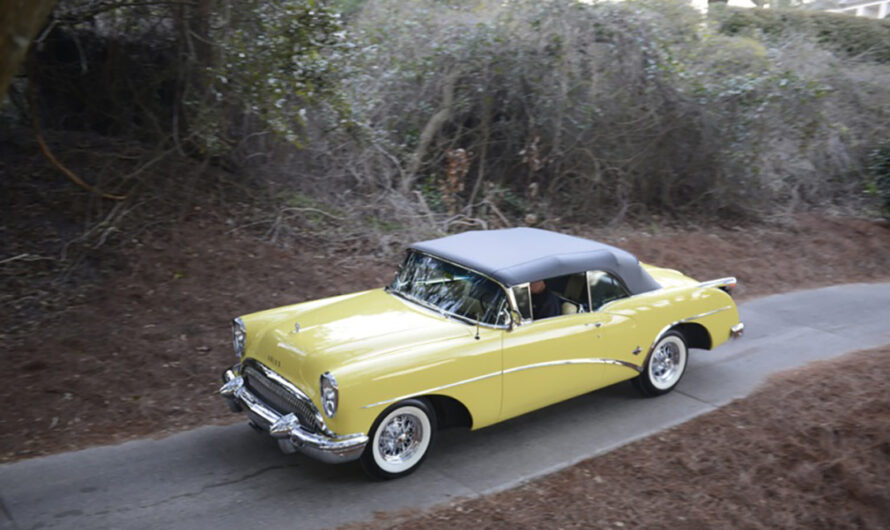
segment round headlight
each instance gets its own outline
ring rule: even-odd
[[[320,378],[321,401],[325,415],[332,418],[336,414],[338,406],[338,387],[337,382],[333,375],[326,371]]]
[[[246,344],[246,328],[243,321],[240,317],[235,319],[232,321],[233,339],[233,344],[236,356],[240,359],[244,355]]]

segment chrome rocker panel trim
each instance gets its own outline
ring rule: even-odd
[[[268,431],[270,435],[282,441],[290,442],[295,449],[313,458],[328,463],[341,463],[355,460],[360,457],[368,441],[368,437],[362,433],[341,436],[335,435],[316,434],[303,429],[294,413],[283,415],[265,404],[246,388],[242,376],[236,376],[232,370],[227,370],[224,375],[225,382],[218,392],[228,401],[233,411],[240,411],[245,409],[249,417],[254,424]]]

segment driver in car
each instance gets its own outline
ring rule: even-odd
[[[561,314],[559,298],[553,292],[548,289],[546,283],[542,280],[529,283],[532,297],[533,315],[535,320],[543,319],[557,316]]]

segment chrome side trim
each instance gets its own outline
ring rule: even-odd
[[[360,408],[366,409],[392,403],[413,397],[424,395],[461,385],[483,380],[503,374],[499,371],[448,384],[431,388],[421,391],[389,399],[366,405]]]
[[[556,366],[571,365],[594,364],[605,364],[619,366],[632,369],[638,372],[642,372],[642,367],[635,364],[615,359],[595,358],[578,358],[574,359],[569,359],[543,362],[525,365],[487,374],[448,384],[435,387],[369,404],[362,407],[364,409],[385,405],[414,397],[430,394],[446,389],[499,376],[531,369]]]
[[[731,309],[732,306],[726,306],[707,312],[698,315],[692,316],[682,320],[681,322],[684,322],[706,317],[715,314]]]
[[[578,358],[565,360],[549,361],[516,367],[503,371],[503,374],[513,373],[531,369],[554,366],[590,364],[606,364],[626,367],[641,372],[643,369],[635,364],[615,359],[597,358]]]

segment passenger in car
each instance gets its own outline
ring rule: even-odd
[[[532,297],[533,317],[536,320],[557,316],[561,314],[560,301],[556,294],[549,290],[546,283],[542,280],[529,283]]]

